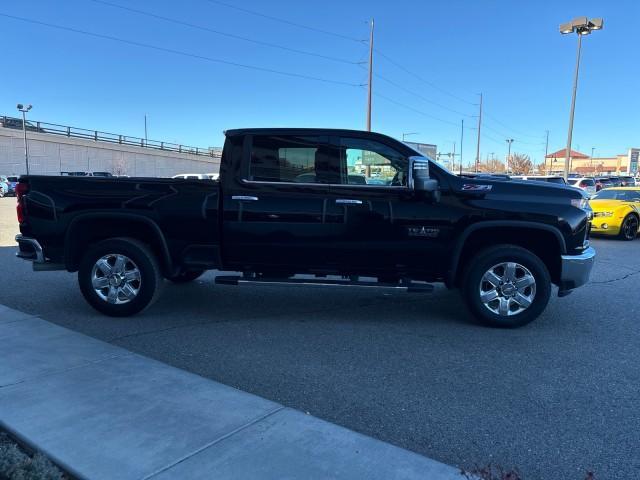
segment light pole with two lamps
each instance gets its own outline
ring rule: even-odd
[[[27,105],[17,104],[17,108],[21,113],[22,111],[23,123],[24,147],[25,156],[26,174],[29,175],[28,147],[26,128],[26,113],[31,110],[32,106],[31,104]]]
[[[511,145],[514,141],[514,139],[506,139],[506,141],[508,144],[508,153],[506,163],[506,169],[505,173],[508,174],[509,172],[509,168],[511,157],[511,153],[510,155],[511,149]]]
[[[578,17],[569,22],[560,25],[560,34],[567,34],[576,33],[578,37],[576,61],[570,113],[568,133],[567,143],[565,155],[564,176],[566,182],[570,171],[572,134],[578,78],[580,60],[582,36],[590,34],[593,30],[599,30],[603,28],[603,18],[597,18],[589,20],[587,17]]]

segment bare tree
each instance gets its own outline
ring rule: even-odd
[[[126,166],[125,162],[123,158],[119,158],[113,162],[113,172],[112,172],[114,175],[119,176],[124,175],[126,170]]]
[[[488,159],[484,162],[480,162],[477,169],[481,172],[490,173],[503,173],[505,170],[503,162],[497,159]]]
[[[509,168],[510,172],[516,175],[527,175],[533,171],[533,165],[529,155],[524,154],[514,153],[511,157],[509,164]]]

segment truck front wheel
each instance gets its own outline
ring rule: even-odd
[[[156,298],[162,283],[162,278],[157,260],[152,251],[145,245],[137,240],[129,238],[115,238],[102,241],[90,247],[82,259],[78,273],[79,286],[84,297],[90,305],[103,314],[116,317],[130,316],[143,310],[151,304]]]
[[[547,266],[535,255],[526,249],[513,245],[499,245],[481,251],[473,258],[464,276],[462,288],[463,295],[470,310],[482,323],[491,326],[513,328],[528,324],[540,315],[549,301],[551,290],[551,281]]]

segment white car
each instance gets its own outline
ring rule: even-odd
[[[187,174],[181,174],[175,175],[171,178],[178,179],[189,179],[194,180],[192,179],[209,180],[217,180],[220,174],[216,173],[208,173],[204,174],[202,173],[198,174],[192,173]]]
[[[570,186],[582,189],[591,197],[596,194],[596,186],[595,179],[591,177],[581,177],[577,178],[570,178],[568,182]]]

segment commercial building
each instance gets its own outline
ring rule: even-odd
[[[640,148],[631,148],[625,153],[609,157],[593,157],[577,151],[571,150],[571,157],[570,172],[588,176],[596,175],[619,174],[636,175],[639,171],[639,162]],[[548,154],[545,158],[544,170],[549,174],[563,174],[565,166],[565,158],[566,150],[562,149],[555,152]]]

